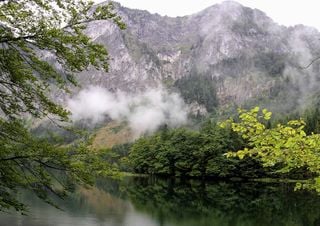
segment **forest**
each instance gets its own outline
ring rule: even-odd
[[[309,110],[302,114],[306,118],[306,122],[299,118],[272,119],[272,113],[265,109],[261,110],[257,107],[250,110],[239,110],[239,115],[231,119],[219,122],[208,119],[204,121],[199,129],[182,128],[170,129],[164,126],[161,130],[152,135],[142,137],[130,144],[117,145],[110,149],[103,150],[105,154],[103,158],[113,166],[121,171],[169,177],[192,178],[213,178],[228,179],[233,178],[250,179],[265,178],[301,180],[312,179],[319,175],[318,166],[318,157],[317,153],[319,138],[317,132],[319,124],[317,110]]]

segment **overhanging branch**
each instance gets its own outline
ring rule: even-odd
[[[319,60],[320,60],[320,56],[319,56],[314,59],[307,65],[303,67],[300,67],[300,69],[307,69],[315,62]]]

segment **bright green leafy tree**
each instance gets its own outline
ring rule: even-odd
[[[82,0],[1,0],[0,5],[0,141],[0,211],[11,208],[21,211],[25,210],[25,206],[16,199],[16,191],[22,188],[32,190],[42,199],[49,202],[48,194],[53,193],[61,197],[73,188],[71,184],[75,182],[90,182],[94,170],[103,169],[103,165],[98,160],[98,156],[93,153],[88,153],[84,146],[80,144],[76,147],[62,147],[58,144],[53,144],[45,140],[34,137],[24,125],[23,119],[27,114],[37,118],[51,117],[57,120],[64,121],[68,119],[68,112],[50,98],[50,88],[67,91],[67,87],[70,83],[75,84],[74,74],[86,69],[91,65],[97,69],[108,70],[108,52],[102,45],[92,42],[84,32],[88,23],[97,20],[111,20],[121,28],[125,27],[120,18],[113,10],[112,4],[93,6],[93,2]],[[44,60],[48,56],[60,65],[56,67]]]
[[[278,172],[286,173],[298,168],[305,168],[312,173],[319,176],[320,174],[320,134],[314,134],[308,135],[304,132],[305,124],[304,120],[290,120],[286,125],[279,124],[272,128],[267,129],[265,124],[271,117],[272,113],[264,109],[261,112],[258,106],[248,111],[239,109],[239,122],[234,122],[233,120],[229,120],[221,124],[223,126],[231,125],[232,130],[242,135],[242,136],[247,142],[248,146],[242,150],[227,153],[228,157],[236,156],[242,159],[246,156],[250,156],[261,160],[264,166],[269,167],[269,166],[282,165]],[[301,184],[297,184],[297,188],[306,187],[310,187],[320,192],[320,178],[315,178],[311,183]]]

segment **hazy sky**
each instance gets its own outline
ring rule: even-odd
[[[320,30],[320,0],[236,0],[240,3],[251,8],[257,8],[263,11],[276,22],[283,25],[287,25],[303,24],[316,27]],[[222,2],[222,0],[115,0],[125,6],[131,8],[148,10],[149,12],[158,13],[161,15],[178,16],[188,15],[200,11],[205,8],[214,4]],[[101,2],[105,0],[94,0],[97,2]]]

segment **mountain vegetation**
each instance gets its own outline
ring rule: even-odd
[[[257,107],[249,111],[239,110],[239,122],[226,121],[223,125],[224,126],[229,123],[233,131],[241,134],[242,138],[247,139],[247,147],[234,153],[235,152],[229,152],[226,156],[238,156],[241,160],[246,156],[254,157],[261,160],[263,165],[267,167],[278,165],[282,165],[282,167],[277,171],[285,173],[289,172],[295,169],[303,168],[308,171],[317,176],[314,180],[314,184],[306,184],[307,187],[310,186],[320,192],[319,165],[319,150],[320,134],[313,134],[307,135],[304,130],[306,124],[302,119],[298,120],[291,120],[286,123],[286,125],[278,124],[273,128],[266,128],[262,121],[263,120],[270,120],[272,114],[265,109],[261,113],[259,107]],[[299,188],[305,186],[300,184],[299,184]]]
[[[118,12],[122,17],[127,26],[127,30],[121,30],[108,21],[103,21],[90,24],[86,32],[90,37],[94,38],[96,42],[108,47],[112,58],[110,70],[107,74],[93,69],[80,73],[80,83],[84,85],[100,85],[109,90],[121,90],[131,93],[138,92],[147,88],[162,85],[170,89],[178,91],[187,103],[196,102],[209,112],[226,111],[230,106],[250,108],[258,105],[270,109],[273,113],[288,114],[294,111],[302,112],[312,103],[312,97],[319,92],[319,61],[315,61],[310,67],[304,68],[320,54],[319,31],[313,28],[300,25],[289,27],[280,26],[260,10],[247,8],[233,1],[225,1],[192,15],[176,18],[164,17],[144,11],[125,8],[119,4],[115,5]]]
[[[201,76],[197,76],[183,77],[179,79],[174,83],[174,87],[176,87],[183,98],[186,102],[190,104],[193,102],[195,102],[201,105],[205,106],[205,107],[209,112],[213,112],[218,106],[219,105],[215,81],[211,78],[207,76]]]
[[[109,157],[105,158],[107,162],[112,163],[123,171],[170,177],[193,178],[251,178],[262,178],[269,177],[274,178],[311,179],[302,183],[297,183],[296,189],[306,188],[319,191],[319,169],[318,149],[319,135],[312,132],[309,136],[304,130],[306,124],[302,119],[296,120],[289,120],[283,123],[270,123],[272,113],[265,109],[261,111],[256,107],[248,111],[239,109],[239,116],[234,120],[230,119],[218,124],[209,120],[204,123],[199,131],[192,130],[184,128],[172,129],[165,128],[150,136],[141,137],[132,144],[121,145],[107,151]]]

